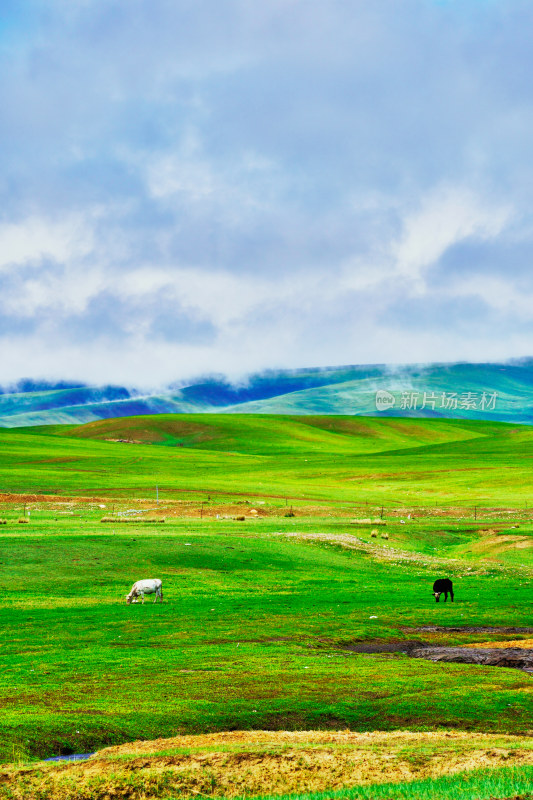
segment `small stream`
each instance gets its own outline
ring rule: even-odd
[[[62,755],[44,759],[44,761],[48,762],[71,761],[78,761],[85,760],[96,754],[93,752],[91,753],[63,755]]]

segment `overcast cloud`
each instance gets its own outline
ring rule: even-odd
[[[533,88],[533,4],[516,0],[261,0],[3,0],[0,23],[0,384],[26,376],[152,386],[213,371],[237,376],[264,368],[387,362],[502,359],[533,354]]]

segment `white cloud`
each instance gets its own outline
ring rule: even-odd
[[[138,0],[134,3],[54,0],[28,0],[32,28],[22,19],[0,69],[0,151],[6,164],[0,184],[0,336],[4,336],[0,383],[19,374],[124,381],[168,381],[201,371],[228,370],[233,374],[262,367],[516,355],[531,351],[528,264],[533,258],[533,146],[531,126],[533,52],[526,34],[533,23],[533,6],[510,0],[503,16],[495,4],[464,11],[460,5],[407,0],[402,4],[312,0],[227,1]],[[519,241],[515,265],[502,256]],[[468,263],[473,246],[479,245],[476,265]],[[445,339],[442,320],[455,319]],[[486,34],[497,26],[498,38]]]
[[[105,280],[99,269],[89,268],[82,270],[74,268],[73,269],[41,270],[39,274],[33,274],[4,291],[0,297],[0,311],[15,317],[30,318],[44,311],[49,315],[75,315],[83,314],[91,300],[99,294],[105,285]]]
[[[516,322],[518,318],[528,322],[531,318],[531,310],[533,306],[533,288],[523,286],[503,277],[484,276],[480,281],[479,277],[465,276],[458,276],[451,283],[447,291],[448,295],[455,298],[463,297],[478,298],[482,299],[488,307],[500,315],[500,321],[506,317],[512,318]]]
[[[425,269],[433,264],[444,254],[447,249],[469,237],[485,240],[496,238],[512,218],[513,210],[508,204],[494,203],[482,199],[476,193],[465,187],[445,184],[437,187],[423,198],[418,209],[408,214],[403,223],[403,231],[399,240],[391,248],[395,274],[409,279],[421,284]]]
[[[31,216],[19,222],[0,225],[0,271],[4,271],[13,265],[45,259],[52,259],[62,263],[74,258],[80,258],[89,253],[93,245],[92,231],[85,218],[79,215],[71,215],[61,220],[35,216]]]

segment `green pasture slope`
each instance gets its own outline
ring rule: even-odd
[[[154,496],[157,483],[161,499],[262,499],[275,503],[348,505],[361,502],[379,506],[488,505],[522,507],[533,500],[531,469],[533,454],[533,427],[481,421],[385,419],[354,417],[279,417],[264,415],[201,415],[133,417],[94,422],[87,425],[0,430],[0,492],[134,498]],[[135,444],[108,440],[132,440]]]
[[[0,513],[9,523],[0,527],[1,594],[0,647],[1,756],[6,761],[71,752],[86,752],[106,744],[192,732],[248,728],[386,730],[451,728],[530,735],[533,716],[532,676],[515,670],[414,660],[400,653],[367,655],[350,651],[350,643],[367,640],[428,639],[451,643],[522,637],[446,631],[430,635],[416,629],[426,626],[532,626],[533,524],[524,504],[532,498],[533,429],[488,422],[382,419],[203,415],[115,419],[86,426],[0,431],[0,492],[112,499],[118,509],[135,508],[136,499],[152,497],[158,483],[162,508],[178,499],[263,502],[270,516],[238,522],[231,519],[168,517],[164,525],[102,524],[97,501],[30,502],[31,524],[18,525],[22,502],[10,496]],[[160,576],[164,582],[165,603],[126,606],[123,598],[135,579]],[[384,504],[387,540],[371,538],[372,525],[351,525],[354,503]],[[493,507],[496,523],[487,511],[483,526],[495,528],[488,540],[468,516],[431,517],[435,505],[450,508],[476,503]],[[438,576],[453,578],[457,602],[434,604],[431,583]],[[396,506],[421,506],[414,520],[387,515]],[[306,515],[305,506],[324,505],[322,517]],[[286,498],[294,505],[296,517],[284,517]],[[504,507],[520,509],[501,521]],[[138,444],[107,441],[126,438]]]

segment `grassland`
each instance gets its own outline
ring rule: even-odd
[[[0,430],[0,486],[6,493],[129,498],[154,498],[157,483],[161,500],[264,500],[280,505],[285,503],[347,507],[363,503],[391,508],[402,506],[443,507],[484,505],[525,509],[526,503],[532,505],[531,460],[533,456],[533,428],[499,423],[441,420],[422,420],[331,417],[271,417],[267,415],[163,415],[96,422],[83,426]]]
[[[531,639],[531,633],[468,631],[467,626],[521,628],[532,626],[533,524],[524,503],[531,497],[532,430],[523,427],[484,423],[335,418],[203,417],[117,419],[78,427],[0,431],[0,474],[5,524],[0,529],[1,589],[0,701],[3,709],[1,756],[8,763],[135,741],[226,731],[416,731],[422,738],[429,732],[464,731],[497,737],[488,748],[499,750],[498,737],[512,736],[519,769],[505,786],[528,787],[533,713],[532,677],[521,671],[465,664],[436,664],[396,652],[367,654],[353,651],[353,643],[421,640],[452,644]],[[127,606],[123,597],[138,577],[162,577],[165,603]],[[40,776],[26,766],[6,779],[9,791],[22,791],[31,777],[34,797],[104,797],[105,782],[94,794],[37,794]],[[456,603],[435,603],[430,591],[434,578],[446,575],[455,581]],[[76,775],[71,766],[46,768],[45,782]],[[403,777],[434,780],[439,773],[419,768]],[[457,759],[457,769],[485,767],[487,762]],[[127,525],[100,522],[107,515],[135,520]],[[414,747],[422,766],[428,744],[423,738]],[[165,516],[164,525],[143,525],[142,517]],[[370,521],[384,502],[383,526]],[[163,780],[159,797],[177,797]],[[130,797],[142,797],[143,788],[130,782]],[[482,521],[474,520],[474,504],[483,504]],[[30,523],[20,526],[18,519],[29,511]],[[156,482],[161,496],[159,506],[153,501]],[[368,500],[368,522],[360,522]],[[399,778],[384,773],[379,783]],[[292,504],[294,517],[284,516]]]

